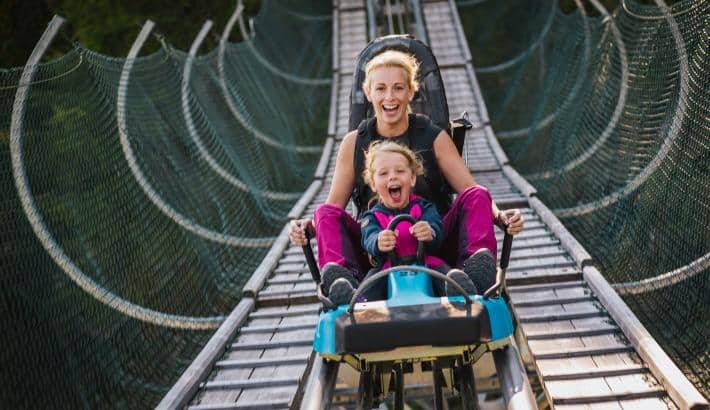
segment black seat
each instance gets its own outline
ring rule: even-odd
[[[356,67],[351,93],[349,126],[350,130],[356,129],[362,120],[370,118],[374,115],[371,103],[366,98],[362,89],[362,84],[364,80],[366,64],[375,56],[384,51],[392,49],[402,51],[413,55],[418,61],[420,65],[418,77],[420,87],[411,104],[413,112],[427,115],[436,125],[445,130],[450,130],[449,113],[444,86],[437,61],[429,47],[420,41],[408,35],[391,35],[372,40],[360,53],[356,61]]]

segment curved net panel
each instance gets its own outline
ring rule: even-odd
[[[157,404],[223,319],[240,299],[242,286],[259,264],[286,221],[286,215],[310,183],[326,132],[331,83],[298,83],[263,69],[246,43],[227,44],[223,52],[216,50],[194,59],[168,46],[153,54],[131,60],[104,56],[80,47],[52,62],[39,65],[31,83],[17,87],[23,69],[0,70],[0,212],[2,216],[0,270],[0,313],[3,331],[0,400],[6,408],[149,408]],[[293,67],[263,51],[262,56],[287,74],[307,78],[330,78],[330,21],[289,13],[270,5],[256,19],[270,19],[270,29],[285,50],[325,47]],[[12,108],[19,89],[25,89],[24,114],[11,134]],[[264,46],[257,44],[258,30],[252,39],[258,51]]]
[[[564,13],[557,2],[489,2],[458,4],[494,129],[515,167],[537,188],[540,198],[548,205],[594,257],[608,281],[612,283],[648,329],[701,392],[710,396],[710,353],[707,347],[710,325],[710,230],[710,108],[710,2],[678,1],[669,8],[627,0],[611,10],[608,17],[587,4],[587,10],[576,9],[573,2],[564,2]]]

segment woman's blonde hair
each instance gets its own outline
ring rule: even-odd
[[[366,64],[365,71],[365,78],[362,85],[363,90],[369,90],[372,81],[371,74],[374,70],[383,67],[397,67],[401,68],[405,71],[407,84],[415,93],[418,89],[418,83],[416,79],[419,67],[419,63],[413,55],[397,50],[387,50],[375,56]]]
[[[384,140],[371,143],[365,155],[365,165],[362,175],[365,182],[368,186],[372,186],[374,179],[373,177],[375,172],[374,166],[374,162],[378,154],[385,152],[401,154],[407,161],[409,167],[415,175],[423,175],[425,171],[421,157],[409,148],[393,141]]]

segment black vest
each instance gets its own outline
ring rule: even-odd
[[[374,117],[362,121],[358,127],[354,155],[354,167],[356,180],[352,195],[352,199],[357,208],[359,218],[363,212],[369,209],[369,201],[374,197],[374,193],[364,181],[363,176],[365,153],[372,142],[387,139],[407,146],[422,157],[425,170],[425,175],[417,177],[414,193],[434,203],[442,216],[448,211],[451,205],[451,189],[443,176],[437,163],[433,147],[434,141],[441,131],[428,117],[418,114],[409,114],[409,125],[407,131],[399,136],[388,138],[383,137],[378,134],[376,128],[376,121]]]

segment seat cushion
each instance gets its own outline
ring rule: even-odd
[[[465,303],[451,302],[442,298],[442,303],[391,307],[380,305],[354,312],[355,322],[353,323],[350,315],[343,314],[336,318],[336,349],[339,354],[348,353],[363,353],[390,350],[398,347],[411,346],[448,346],[467,345],[490,341],[490,329],[488,313],[482,303],[474,302],[469,309]]]

